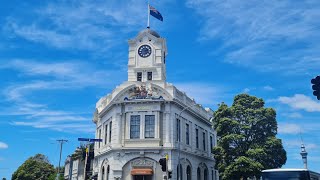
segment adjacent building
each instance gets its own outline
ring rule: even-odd
[[[214,168],[215,162],[212,152],[212,148],[216,145],[216,133],[212,127],[211,120],[213,113],[212,109],[204,108],[173,85],[166,82],[166,57],[168,53],[165,39],[161,37],[158,33],[148,28],[138,33],[136,37],[128,41],[129,46],[128,59],[128,80],[115,88],[111,93],[103,97],[97,102],[93,120],[96,125],[96,133],[95,137],[103,140],[102,142],[96,143],[94,148],[93,173],[98,180],[162,180],[165,174],[161,169],[159,162],[160,158],[168,157],[168,170],[172,172],[172,179],[178,179],[178,175],[182,175],[181,180],[215,180],[219,178],[217,172]]]

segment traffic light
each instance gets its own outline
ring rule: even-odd
[[[311,80],[312,85],[313,83],[312,88],[314,91],[313,90],[313,95],[317,97],[318,100],[320,100],[320,76],[316,76],[315,78]]]
[[[161,158],[159,161],[159,162],[161,166],[162,171],[165,172],[167,168],[166,158]]]
[[[172,177],[172,171],[169,171],[168,174],[168,178],[171,179]]]

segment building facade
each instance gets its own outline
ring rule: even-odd
[[[181,176],[180,180],[214,180],[218,179],[217,171],[214,169],[215,161],[213,157],[212,150],[216,143],[216,133],[212,127],[211,120],[213,113],[212,109],[204,108],[175,87],[171,84],[166,82],[166,58],[167,52],[166,40],[156,32],[150,29],[145,29],[139,33],[136,37],[128,41],[129,45],[128,60],[128,80],[115,88],[112,92],[99,100],[96,105],[93,121],[96,125],[96,138],[104,140],[95,144],[95,156],[93,162],[93,174],[96,175],[98,180],[112,180],[116,179],[127,180],[160,180],[164,178],[164,174],[159,163],[159,159],[168,156],[168,162],[167,169],[172,172],[172,179],[178,179],[179,173]],[[178,164],[180,164],[180,169],[178,172]]]

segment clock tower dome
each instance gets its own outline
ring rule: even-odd
[[[160,37],[158,33],[148,28],[141,31],[135,38],[128,41],[129,46],[128,69],[128,81],[137,81],[144,82],[151,81],[156,84],[165,82],[166,78],[166,67],[165,67],[167,51],[166,40]]]

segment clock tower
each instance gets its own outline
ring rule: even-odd
[[[128,41],[129,46],[128,69],[128,81],[137,81],[144,82],[151,81],[156,84],[165,82],[166,78],[166,69],[165,67],[167,51],[166,40],[160,37],[158,33],[148,28],[141,31],[135,38]]]

